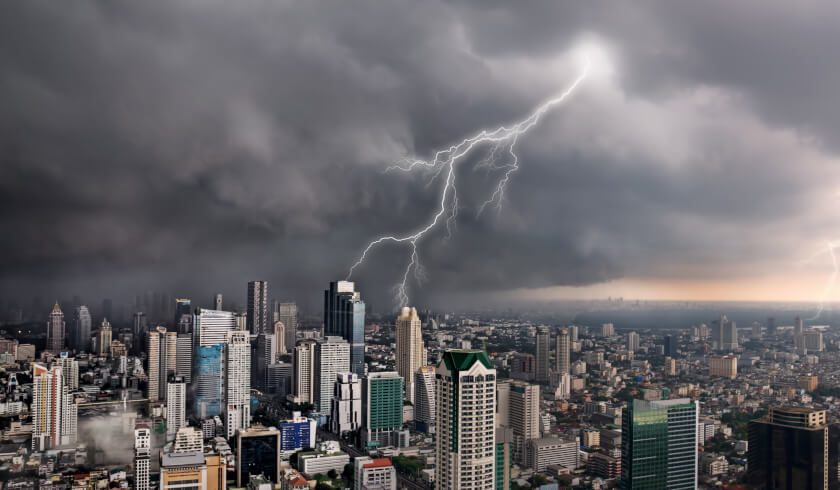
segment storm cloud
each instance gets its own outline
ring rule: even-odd
[[[470,162],[459,168],[460,223],[450,240],[438,231],[422,241],[421,255],[427,280],[410,286],[415,303],[444,303],[448,293],[587,285],[624,277],[693,278],[758,276],[814,252],[813,243],[836,237],[840,139],[840,66],[832,52],[840,43],[837,2],[633,2],[441,2],[431,1],[75,2],[71,4],[31,1],[5,5],[0,28],[0,299],[33,295],[131,296],[144,290],[166,290],[182,296],[209,297],[214,290],[243,298],[245,281],[268,278],[275,296],[316,304],[326,282],[341,278],[370,239],[384,233],[406,233],[426,223],[438,204],[440,188],[431,175],[383,171],[401,157],[423,157],[481,129],[521,118],[542,100],[561,91],[579,72],[578,45],[597,45],[607,53],[610,64],[518,143],[522,169],[513,176],[501,211],[475,215],[497,175],[474,170]],[[407,258],[404,247],[379,248],[355,277],[364,297],[386,310]]]

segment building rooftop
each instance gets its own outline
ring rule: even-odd
[[[443,355],[442,361],[450,371],[460,371],[468,369],[476,361],[480,361],[487,369],[492,369],[493,366],[486,352],[482,350],[448,350]]]
[[[386,458],[376,458],[371,462],[363,465],[364,468],[371,468],[388,467],[392,466],[390,459]]]
[[[161,458],[161,467],[164,468],[168,467],[187,466],[201,465],[205,464],[204,455],[200,452],[185,452],[183,453],[162,453]]]

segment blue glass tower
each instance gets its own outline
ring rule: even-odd
[[[364,375],[364,350],[365,304],[360,298],[359,292],[354,291],[355,286],[353,282],[347,281],[335,281],[330,283],[329,289],[325,290],[324,315],[325,335],[341,336],[350,344],[350,367],[352,372],[360,375]]]
[[[209,347],[197,346],[195,353],[195,374],[194,379],[195,383],[194,414],[200,418],[205,418],[220,415],[222,407],[222,390],[224,374],[223,369],[223,359],[225,344],[218,344]]]

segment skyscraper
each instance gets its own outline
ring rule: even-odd
[[[190,384],[192,380],[193,341],[193,335],[190,333],[177,333],[176,358],[176,375],[182,377],[185,383]]]
[[[699,403],[685,398],[653,401],[635,400],[622,412],[621,488],[626,490],[641,489],[672,489],[676,490],[697,488],[697,428]]]
[[[288,350],[286,344],[285,325],[280,321],[275,321],[273,331],[275,347],[275,355],[285,354]]]
[[[110,356],[110,350],[112,339],[112,332],[111,325],[105,317],[102,322],[98,331],[97,338],[97,352],[100,357],[106,357]]]
[[[194,369],[195,395],[193,401],[193,412],[195,416],[202,419],[221,415],[223,402],[224,371],[223,367],[224,359],[225,343],[220,343],[214,345],[206,346],[200,345],[195,348],[195,356]],[[150,379],[153,374],[149,373]]]
[[[148,426],[144,424],[139,424],[135,429],[135,446],[134,469],[134,486],[135,490],[149,490],[150,465],[151,447],[151,432]]]
[[[725,315],[721,317],[720,325],[721,323],[721,340],[720,349],[724,351],[732,351],[738,349],[738,336],[736,322],[727,319]]]
[[[562,328],[558,330],[556,337],[555,357],[555,370],[561,375],[570,372],[570,350],[571,346],[569,330],[565,328]]]
[[[399,435],[403,420],[402,408],[403,404],[403,378],[396,372],[375,372],[367,375],[362,382],[362,442],[370,447],[377,446],[393,446],[400,447],[399,440]]]
[[[64,350],[65,326],[64,315],[57,302],[56,302],[51,312],[47,323],[46,348],[47,351],[57,354]]]
[[[54,359],[54,365],[59,367],[62,369],[63,379],[69,391],[77,390],[79,385],[79,364],[73,357],[69,357],[66,352],[61,352],[58,357]]]
[[[535,381],[539,384],[548,384],[550,379],[549,374],[550,340],[550,332],[548,327],[544,326],[538,326],[536,336],[536,347],[535,358],[536,362]]]
[[[328,336],[315,344],[314,359],[314,386],[313,390],[314,399],[313,403],[318,411],[326,414],[329,410],[335,381],[338,373],[350,372],[350,345],[345,339],[335,336]]]
[[[677,354],[678,346],[677,338],[673,335],[666,335],[664,338],[664,355],[675,358]]]
[[[293,396],[298,403],[314,403],[314,394],[313,392],[315,383],[314,379],[315,371],[315,347],[316,341],[309,339],[300,342],[294,349],[294,357],[293,361],[294,365],[293,380]]]
[[[426,355],[422,336],[420,319],[415,308],[403,307],[396,321],[396,370],[405,381],[405,398],[414,403],[414,375],[421,366],[425,365]]]
[[[236,434],[237,430],[246,429],[250,426],[250,412],[251,364],[250,360],[251,346],[248,333],[244,331],[228,332],[225,368],[226,373],[225,380],[225,422],[227,437],[232,437]]]
[[[49,369],[44,365],[39,363],[33,363],[32,418],[32,451],[42,451],[60,446],[74,445],[77,437],[77,407],[68,393],[68,389],[61,368],[56,365]]]
[[[362,393],[361,380],[357,374],[349,373],[338,373],[334,387],[331,410],[330,411],[330,429],[333,433],[338,434],[349,432],[353,432],[359,429],[361,425],[362,399]]]
[[[292,302],[286,303],[278,303],[276,311],[276,316],[275,320],[282,322],[284,327],[285,339],[285,352],[292,350],[295,347],[298,324],[298,311],[296,303]]]
[[[435,425],[435,366],[422,366],[414,373],[414,415],[415,425],[418,431],[425,432],[430,432]]]
[[[755,320],[752,324],[751,335],[751,339],[756,340],[760,340],[762,336],[762,330],[760,322],[756,321]]]
[[[803,332],[803,321],[800,316],[796,316],[794,320],[794,335],[801,335]]]
[[[777,328],[776,321],[775,317],[769,317],[767,320],[767,335],[770,336],[775,336],[777,333]]]
[[[281,474],[281,432],[274,427],[255,426],[245,430],[238,431],[236,435],[236,486],[243,488],[247,486],[251,475],[262,475],[274,482],[280,482]]]
[[[167,382],[166,411],[166,424],[168,436],[174,436],[178,430],[186,425],[186,387],[185,380],[181,377],[171,376]]]
[[[90,350],[90,342],[92,321],[88,306],[81,305],[74,308],[73,327],[72,337],[73,347],[77,352],[86,352]]]
[[[351,351],[350,355],[351,371],[360,375],[364,375],[364,338],[365,304],[360,298],[360,293],[355,291],[355,283],[348,281],[337,281],[330,283],[329,289],[325,290],[324,317],[325,335],[340,336],[349,342]]]
[[[499,397],[499,413],[506,415],[507,420],[501,423],[506,425],[513,431],[513,454],[514,460],[521,464],[525,464],[527,441],[540,438],[540,413],[539,409],[540,397],[540,386],[522,381],[514,380],[509,382],[499,382],[498,386],[506,384],[504,391],[507,397]],[[503,408],[502,403],[507,403]]]
[[[236,318],[235,314],[231,312],[214,310],[200,309],[198,313],[194,315],[193,325],[194,345],[199,346],[208,347],[226,342],[228,332],[236,330],[237,326]]]
[[[445,352],[437,368],[436,405],[438,416],[437,435],[435,443],[436,455],[435,481],[437,489],[452,490],[464,488],[491,489],[495,487],[495,438],[496,372],[486,352],[477,350],[450,350]]]
[[[133,322],[132,331],[133,337],[132,352],[135,356],[139,356],[147,342],[146,337],[148,333],[148,329],[146,316],[144,312],[135,312],[133,316]]]
[[[747,473],[747,480],[758,488],[787,489],[829,489],[829,437],[825,410],[819,410],[803,407],[773,407],[765,417],[750,421],[748,426],[749,442]]]
[[[255,387],[263,391],[269,391],[268,367],[274,362],[276,355],[275,334],[264,333],[257,336],[254,354],[255,358],[251,360],[254,367],[255,383]]]
[[[246,313],[247,317],[247,328],[252,334],[257,335],[270,330],[269,314],[268,297],[268,281],[252,281],[248,283],[247,296],[248,300]]]
[[[640,341],[639,334],[635,332],[629,332],[627,335],[627,342],[626,347],[628,351],[635,352],[639,351]]]

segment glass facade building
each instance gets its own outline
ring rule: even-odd
[[[222,407],[224,371],[223,366],[223,360],[225,344],[221,343],[209,347],[199,346],[195,348],[195,372],[193,377],[195,384],[195,393],[193,405],[194,415],[200,418],[206,418],[220,415]]]
[[[634,400],[622,413],[622,465],[621,488],[630,490],[681,489],[697,489],[697,439],[698,403],[685,398],[679,399],[654,401]]]
[[[262,475],[274,482],[280,482],[280,432],[274,428],[256,427],[252,429],[236,432],[236,483],[238,487],[245,487],[253,476]]]
[[[388,445],[384,442],[392,437],[392,433],[399,430],[402,426],[403,418],[403,378],[396,372],[379,372],[370,374],[362,380],[362,411],[363,439],[370,445]]]
[[[325,290],[324,307],[324,317],[325,335],[341,336],[350,344],[350,366],[353,373],[364,376],[364,344],[365,304],[360,298],[360,293],[355,291],[355,283],[348,281],[335,281],[330,283],[329,289]]]

